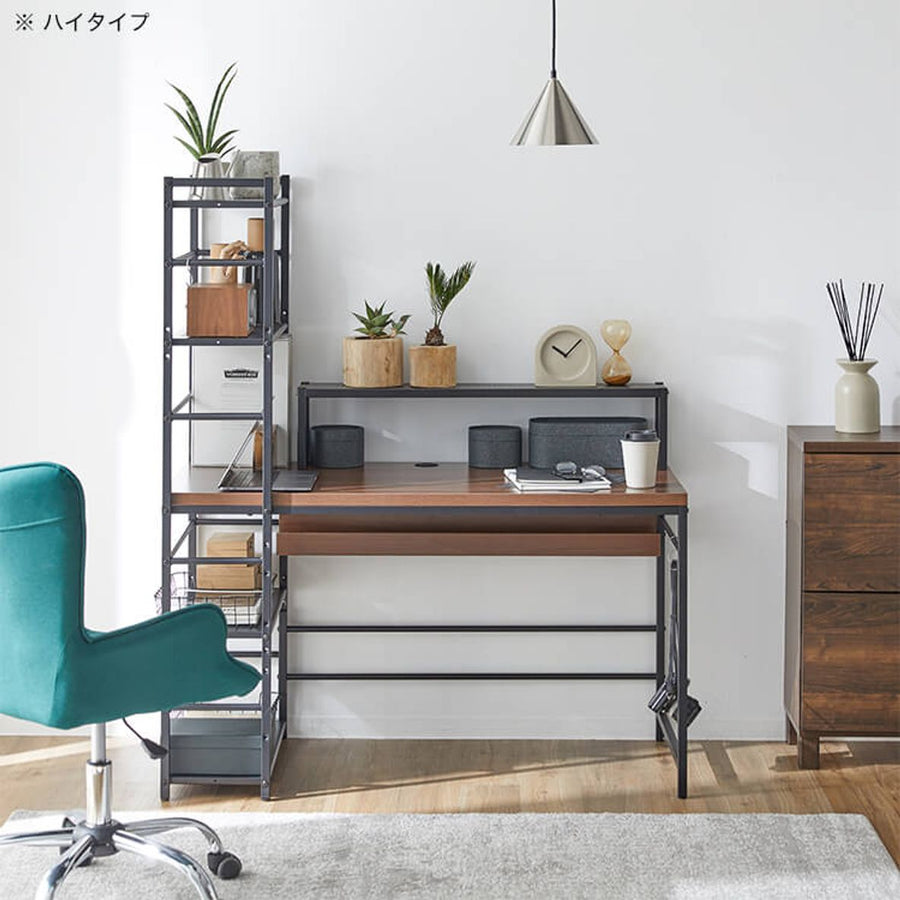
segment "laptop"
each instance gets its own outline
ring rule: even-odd
[[[262,488],[263,475],[262,471],[236,465],[238,461],[259,429],[259,423],[254,423],[220,478],[217,488],[223,491],[235,491],[258,490]],[[318,472],[314,470],[282,469],[273,469],[272,490],[283,492],[307,492],[312,490],[318,477]]]

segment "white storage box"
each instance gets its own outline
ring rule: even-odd
[[[192,377],[194,402],[192,411],[204,413],[222,411],[262,412],[262,346],[202,346],[193,348]],[[228,464],[251,426],[251,421],[201,421],[191,423],[191,464],[195,466],[224,466]],[[286,468],[290,459],[289,403],[290,337],[284,336],[273,343],[273,423],[275,427],[274,464]],[[249,464],[253,446],[242,463]]]

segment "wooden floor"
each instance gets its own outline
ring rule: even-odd
[[[689,761],[691,798],[681,802],[675,798],[674,766],[666,750],[652,742],[463,740],[292,740],[285,742],[277,767],[274,802],[262,802],[253,788],[174,786],[170,808],[197,814],[204,811],[339,812],[381,813],[496,812],[624,812],[687,813],[697,812],[858,813],[868,816],[896,861],[900,864],[900,742],[823,742],[821,770],[797,770],[796,748],[780,743],[704,741],[692,743]],[[84,806],[84,769],[89,743],[81,738],[0,737],[0,823],[14,809],[76,809]],[[114,763],[114,808],[121,811],[158,808],[158,769],[131,740],[112,739],[109,753]]]

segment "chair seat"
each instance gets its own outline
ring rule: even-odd
[[[107,633],[84,631],[84,644],[72,649],[71,658],[57,680],[57,696],[48,721],[42,723],[58,728],[71,728],[79,725],[107,721],[138,713],[168,710],[181,705],[247,694],[259,683],[260,675],[254,668],[230,656],[225,649],[227,626],[222,610],[211,604],[199,604]]]

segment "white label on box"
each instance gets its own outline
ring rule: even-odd
[[[193,348],[193,412],[262,412],[262,346],[202,346]],[[191,423],[191,464],[195,466],[226,466],[251,427],[251,421],[201,421]],[[289,400],[290,338],[284,336],[273,343],[273,423],[276,427],[274,457],[275,466],[288,466],[290,453]],[[252,452],[251,445],[241,464],[250,464]]]

